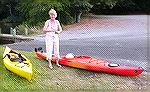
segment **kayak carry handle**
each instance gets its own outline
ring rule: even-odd
[[[42,47],[40,47],[39,46],[38,51],[42,50]]]
[[[118,67],[119,65],[120,64],[115,64],[111,63],[113,64],[108,64],[109,67]]]
[[[43,53],[42,48],[43,47],[38,47],[40,48],[35,48],[35,52],[39,52],[38,51],[42,53]]]

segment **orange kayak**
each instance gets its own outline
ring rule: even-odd
[[[107,62],[109,61],[104,60],[96,59],[90,56],[83,56],[77,55],[73,57],[75,58],[66,58],[66,55],[62,55],[60,59],[59,60],[59,64],[72,67],[77,68],[89,70],[91,71],[102,72],[118,75],[125,76],[136,76],[140,74],[144,71],[144,69],[140,67],[122,66],[121,66],[118,64],[114,64]],[[37,50],[36,49],[35,55],[36,53],[36,56],[42,59],[46,59],[47,57],[46,53],[43,53]],[[53,55],[52,60],[54,62],[56,62],[56,59]]]

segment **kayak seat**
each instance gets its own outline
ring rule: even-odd
[[[11,58],[9,59],[13,62],[23,62],[21,58]]]
[[[27,60],[20,55],[22,54],[17,54],[14,56],[13,56],[9,54],[7,54],[7,55],[10,60],[10,61],[15,62],[22,62]]]

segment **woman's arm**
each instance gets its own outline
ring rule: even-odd
[[[43,30],[43,32],[49,32],[50,30],[48,28],[49,24],[49,20],[47,20],[44,25]]]
[[[58,34],[62,32],[62,28],[59,21],[57,20],[58,27],[58,31],[55,32],[58,33]]]
[[[47,30],[48,25],[47,21],[46,21],[43,28],[43,32],[46,32]]]

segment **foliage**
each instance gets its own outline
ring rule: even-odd
[[[127,14],[139,12],[144,13],[149,13],[150,11],[150,5],[149,7],[150,1],[148,0],[90,0],[90,3],[94,5],[92,9],[92,12],[98,14]]]
[[[60,23],[66,24],[71,23],[73,20],[74,15],[71,15],[75,13],[73,12],[82,12],[89,11],[91,6],[90,5],[87,1],[88,0],[62,0],[64,1],[60,0],[41,0],[43,1],[39,0],[23,0],[19,2],[17,9],[22,12],[25,16],[26,19],[25,23],[32,26],[37,25],[39,25],[49,18],[48,13],[48,11],[52,8],[53,8],[57,11],[58,15],[58,18],[56,18],[62,22]]]
[[[30,27],[24,24],[20,25],[19,25],[15,27],[16,31],[16,34],[19,35],[31,35],[29,36],[42,33],[41,27],[37,26],[39,27],[36,26],[32,27]]]
[[[3,19],[8,17],[14,15],[16,12],[15,8],[17,3],[18,3],[18,0],[0,0],[0,20],[4,20]]]
[[[45,17],[46,13],[46,11],[49,6],[48,7],[45,3],[41,4],[43,3],[39,1],[38,3],[38,0],[21,0],[18,5],[17,7],[18,11],[19,11],[24,15],[26,20],[25,21],[24,23],[29,25],[33,26],[33,24],[34,24],[38,25],[41,20]]]
[[[43,1],[39,0],[23,0],[19,2],[17,9],[23,13],[26,19],[25,24],[27,24],[31,26],[38,25],[40,25],[49,18],[48,11],[52,8],[54,8],[58,13],[58,15],[60,15],[58,19],[67,18],[63,16],[61,16],[61,14],[59,12],[63,11],[64,7],[66,3],[62,2],[59,2],[59,0],[54,1],[50,0],[41,0]],[[60,18],[61,17],[63,18]]]
[[[75,0],[71,3],[71,7],[70,7],[72,11],[72,13],[73,15],[71,16],[75,17],[75,21],[76,23],[80,22],[80,20],[81,14],[89,12],[92,6],[87,0]]]
[[[111,10],[116,11],[118,11],[118,13],[122,13],[120,12],[124,11],[124,13],[128,14],[136,12],[139,13],[137,12],[146,13],[144,14],[149,13],[150,8],[149,3],[150,5],[150,1],[148,0],[124,0],[119,2],[118,2],[114,8]]]
[[[64,11],[60,11],[60,19],[63,24],[67,24],[72,23],[73,19],[73,18],[68,12]]]
[[[93,1],[95,0],[90,0],[90,3],[93,4],[93,9],[92,7],[91,12],[95,13],[96,14],[106,14],[110,13],[112,8],[115,6],[116,6],[117,3],[122,1],[124,0],[99,0]]]
[[[24,20],[23,17],[19,16],[17,16],[11,15],[13,16],[9,16],[1,21],[4,21],[2,22],[11,23],[19,23],[23,21]]]
[[[136,5],[137,10],[138,10],[148,13],[150,12],[150,0],[132,0]]]
[[[108,6],[108,8],[110,8],[110,9],[113,8],[113,6],[115,6],[117,4],[117,2],[119,2],[124,0],[90,0],[90,3],[94,5],[95,4],[103,5],[100,7],[107,8],[105,6]],[[104,6],[104,7],[103,6]]]
[[[124,1],[117,2],[117,3],[112,9],[113,13],[116,14],[126,14],[130,12],[134,12],[137,8],[135,3],[131,0],[126,1],[128,0],[122,0]],[[122,12],[123,11],[125,12]]]
[[[130,12],[139,11],[149,13],[150,11],[150,1],[148,0],[0,0],[0,20],[2,20],[6,22],[19,22],[21,25],[22,23],[30,26],[37,26],[42,24],[48,19],[49,19],[48,11],[52,8],[53,8],[57,11],[58,15],[57,19],[63,24],[65,24],[72,23],[74,18],[77,13],[84,13],[89,11],[90,10],[95,13],[98,14],[120,14],[124,12],[125,12],[128,14]],[[92,9],[90,8],[93,7]]]
[[[73,11],[78,12],[86,12],[90,10],[91,7],[92,9],[92,5],[85,0],[74,0],[74,1],[71,5],[71,6],[73,9]]]

